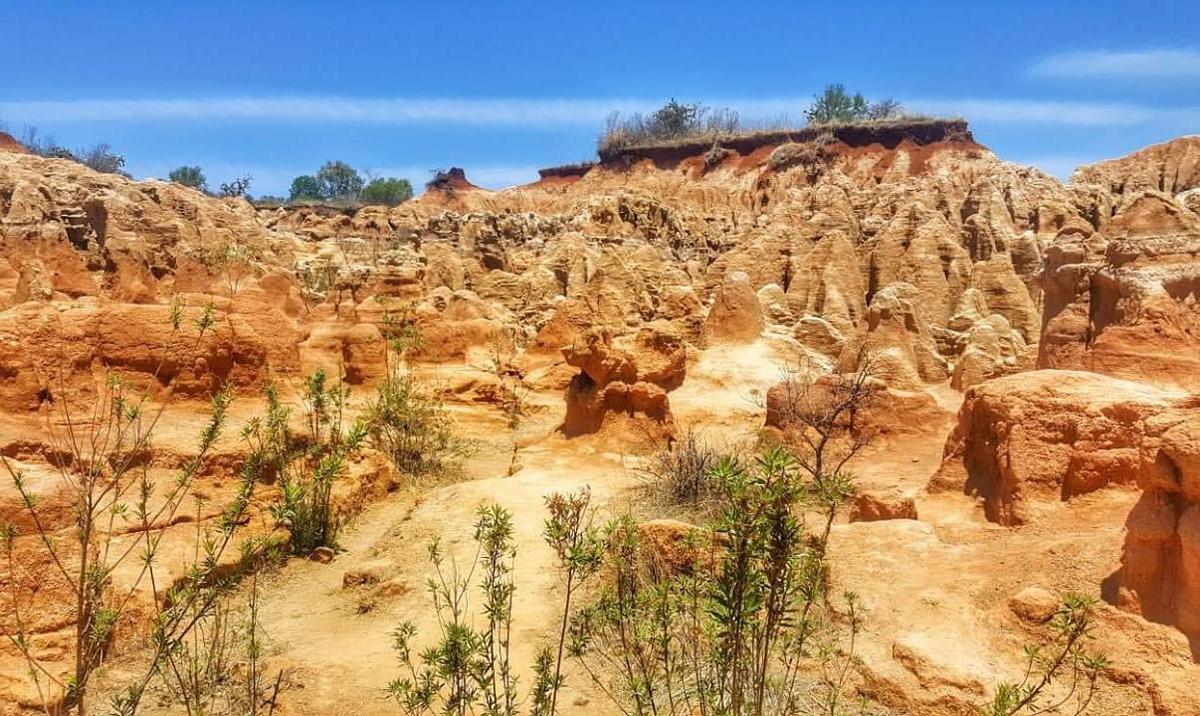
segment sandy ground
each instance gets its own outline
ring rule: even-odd
[[[561,393],[547,391],[531,395],[532,413],[517,430],[509,429],[495,406],[454,404],[457,425],[478,447],[461,480],[436,486],[404,487],[367,506],[340,535],[340,551],[329,565],[295,558],[263,578],[259,616],[269,644],[268,668],[288,673],[278,713],[312,715],[345,712],[368,715],[398,712],[383,690],[399,672],[390,632],[404,619],[416,622],[421,647],[436,637],[437,623],[425,584],[431,573],[425,546],[436,537],[458,566],[467,566],[474,554],[472,531],[476,508],[496,501],[514,514],[517,546],[513,660],[526,687],[535,650],[554,639],[561,601],[561,581],[542,535],[545,495],[590,487],[601,519],[628,508],[646,514],[635,466],[644,444],[635,436],[617,434],[568,439],[557,432],[563,409]],[[1027,527],[1005,528],[987,522],[977,501],[962,494],[926,494],[922,488],[941,460],[944,439],[962,395],[942,385],[931,389],[946,418],[925,431],[900,433],[863,451],[851,464],[861,489],[897,491],[916,500],[920,519],[836,525],[830,542],[835,589],[856,591],[868,610],[861,650],[863,679],[899,713],[957,713],[965,693],[982,701],[998,679],[1018,674],[1022,645],[1039,640],[1040,633],[1017,620],[1006,607],[1010,597],[1027,585],[1099,596],[1100,583],[1118,567],[1125,517],[1137,496],[1132,490],[1113,489],[1045,507]],[[766,339],[745,347],[712,349],[693,356],[684,385],[670,395],[678,424],[698,428],[711,440],[746,443],[763,425],[765,390],[778,380],[789,349],[784,343]],[[1098,644],[1108,651],[1129,682],[1153,683],[1161,703],[1186,701],[1197,668],[1180,633],[1102,606]],[[568,664],[559,710],[573,715],[618,713],[584,675]],[[1104,714],[1156,713],[1154,705],[1136,690],[1107,681],[1093,712]],[[185,444],[204,421],[194,407],[180,406],[162,439]],[[240,401],[231,416],[232,429],[257,412],[258,401]],[[344,586],[345,576],[373,574],[370,585]],[[221,448],[231,450],[236,429],[229,430]],[[110,668],[111,684],[123,672],[119,663]]]

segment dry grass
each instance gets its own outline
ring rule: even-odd
[[[960,118],[943,118],[910,115],[902,117],[860,122],[823,124],[800,127],[772,127],[724,133],[703,131],[687,135],[639,143],[625,143],[618,137],[602,136],[598,150],[601,162],[612,162],[666,152],[681,154],[701,155],[715,145],[747,154],[755,148],[770,144],[807,143],[827,133],[842,141],[860,136],[867,138],[899,135],[909,137],[920,143],[969,137],[966,121]]]

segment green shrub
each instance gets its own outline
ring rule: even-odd
[[[407,360],[408,353],[420,346],[421,335],[408,310],[385,311],[384,318],[386,373],[366,411],[369,434],[374,446],[390,458],[397,469],[409,477],[418,478],[442,474],[460,469],[462,460],[471,452],[471,444],[456,435],[453,421],[441,400],[420,381]]]
[[[662,492],[672,504],[683,504],[696,508],[715,497],[715,486],[709,478],[709,473],[716,463],[719,456],[718,451],[701,437],[694,429],[689,428],[679,439],[668,445],[651,453],[638,468],[638,473],[655,489]]]
[[[414,622],[404,620],[393,632],[394,646],[404,673],[386,686],[389,694],[409,716],[429,714],[517,716],[521,700],[509,653],[512,635],[513,604],[517,588],[512,576],[516,554],[511,513],[496,504],[478,508],[474,534],[476,553],[463,572],[453,560],[448,563],[436,539],[427,548],[435,576],[427,582],[440,630],[439,640],[415,659],[411,641],[418,635]],[[561,668],[567,637],[572,597],[582,584],[600,568],[601,545],[591,523],[590,492],[586,490],[570,495],[553,495],[546,500],[551,517],[546,521],[545,539],[555,552],[566,586],[556,654],[548,645],[539,649],[533,667],[535,678],[529,694],[531,716],[553,716],[556,712],[556,698],[563,681]],[[481,620],[475,616],[469,602],[476,569],[483,573],[478,586],[483,596]],[[483,620],[483,629],[473,626]]]
[[[188,714],[199,716],[210,714],[244,714],[254,716],[260,712],[264,703],[273,711],[284,676],[283,670],[278,671],[271,689],[265,677],[264,638],[258,612],[260,572],[277,557],[277,543],[270,537],[250,539],[243,543],[239,568],[234,576],[213,581],[200,587],[201,599],[187,612],[195,624],[188,638],[180,641],[166,654],[164,666],[157,673],[166,697],[173,704],[182,705]],[[236,605],[238,575],[249,575],[248,606],[243,616]],[[196,520],[198,537],[200,520]]]
[[[414,622],[404,621],[393,631],[394,647],[405,674],[389,683],[386,690],[406,714],[475,714],[481,704],[488,716],[516,716],[520,698],[509,655],[512,635],[512,609],[516,588],[513,578],[513,565],[516,555],[511,514],[497,504],[479,508],[474,533],[476,555],[463,573],[454,562],[447,564],[438,541],[430,542],[428,552],[435,576],[429,580],[428,587],[441,632],[438,642],[414,659],[411,642],[418,633]],[[478,569],[483,574],[479,587],[483,595],[484,628],[477,630],[469,599],[474,572]]]
[[[275,388],[269,385],[266,390],[267,409],[264,417],[252,419],[243,431],[244,436],[254,449],[265,455],[278,480],[279,501],[270,508],[276,520],[290,530],[292,551],[297,554],[308,554],[319,547],[334,547],[342,521],[332,502],[333,485],[344,471],[346,460],[358,451],[367,431],[365,421],[356,421],[348,430],[344,430],[344,415],[349,389],[342,382],[330,386],[325,370],[319,369],[307,378],[303,398],[306,433],[303,438],[294,435],[289,425],[291,410],[283,405]]]
[[[69,150],[61,145],[50,135],[41,135],[35,126],[27,126],[20,140],[21,144],[34,154],[48,158],[72,160],[99,172],[117,174],[129,177],[124,168],[126,161],[123,155],[113,152],[110,144],[102,142],[74,151]]]
[[[861,93],[848,94],[841,83],[827,85],[821,95],[815,95],[812,105],[805,112],[809,124],[841,124],[892,119],[902,116],[903,110],[901,104],[890,98],[870,103]]]
[[[694,137],[711,136],[715,138],[738,131],[740,123],[737,113],[727,108],[715,109],[695,103],[681,103],[673,98],[648,117],[635,113],[626,118],[615,112],[608,117],[605,131],[598,142],[601,152],[612,151],[631,146],[657,143]]]
[[[821,700],[820,713],[840,713],[836,706],[847,697],[845,686],[860,625],[857,597],[845,595],[847,619],[839,627],[830,608],[824,559],[825,547],[807,537],[801,507],[811,504],[809,486],[797,462],[783,448],[771,448],[750,464],[723,457],[707,471],[722,504],[715,521],[686,538],[693,556],[690,569],[670,575],[649,568],[637,523],[628,515],[614,520],[605,531],[605,560],[611,572],[609,584],[572,622],[571,654],[627,714],[664,714],[723,713],[738,716],[809,713],[809,698]],[[825,685],[798,678],[801,667],[820,662]]]
[[[294,178],[290,188],[289,197],[289,201],[316,201],[323,198],[321,182],[314,176],[310,175],[302,175]]]
[[[207,191],[207,181],[200,166],[189,166],[185,165],[172,170],[169,174],[169,181],[176,183],[205,192]]]
[[[126,161],[123,155],[113,152],[109,144],[102,142],[76,152],[77,161],[98,172],[116,174],[128,177],[129,175],[124,170]]]
[[[599,571],[603,561],[603,545],[593,524],[594,518],[590,488],[585,487],[571,494],[554,493],[545,499],[550,516],[545,522],[544,539],[555,553],[558,569],[564,583],[564,595],[552,678],[548,667],[544,672],[539,668],[539,681],[546,684],[537,691],[549,692],[549,706],[543,713],[555,714],[558,693],[563,681],[561,670],[572,614],[573,601],[577,593],[589,579]]]
[[[250,175],[245,175],[220,185],[217,195],[226,198],[243,198],[248,197],[248,192],[253,179]]]
[[[455,434],[453,421],[441,400],[418,381],[410,371],[392,371],[377,387],[375,398],[368,408],[369,432],[374,445],[391,459],[396,468],[406,475],[417,478],[441,474],[457,468],[468,452],[469,446]]]
[[[1102,655],[1085,649],[1087,642],[1093,638],[1095,599],[1068,593],[1050,623],[1051,639],[1046,644],[1026,646],[1027,666],[1022,681],[999,683],[991,700],[980,710],[981,716],[1012,716],[1057,713],[1079,715],[1087,711],[1095,694],[1098,678],[1108,667],[1108,660]]]
[[[394,178],[374,178],[363,187],[360,198],[363,202],[369,204],[381,204],[389,206],[393,206],[408,200],[413,196],[413,189],[408,179]]]

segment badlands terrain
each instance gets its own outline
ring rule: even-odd
[[[476,509],[497,502],[512,514],[515,558],[512,655],[523,686],[539,648],[557,640],[564,584],[543,534],[546,496],[590,487],[598,522],[629,511],[649,535],[672,535],[707,516],[666,499],[646,475],[646,461],[694,436],[744,452],[787,432],[787,384],[870,369],[871,398],[857,418],[872,438],[845,466],[855,493],[836,514],[828,539],[829,594],[857,593],[862,621],[842,680],[846,712],[899,714],[973,714],[1002,682],[1021,682],[1027,645],[1051,641],[1049,619],[1063,593],[1096,598],[1089,649],[1106,655],[1087,714],[1200,714],[1200,137],[1186,137],[1077,170],[1069,183],[1002,160],[975,142],[964,122],[840,129],[818,147],[811,136],[756,136],[711,152],[708,146],[628,149],[597,164],[546,170],[536,183],[495,192],[476,188],[459,169],[444,174],[421,197],[394,207],[257,209],[243,199],[217,199],[175,184],[99,174],[71,161],[35,157],[5,137],[0,150],[0,520],[10,525],[1,601],[0,714],[57,713],[78,652],[70,581],[53,562],[79,529],[71,444],[117,379],[148,393],[157,422],[137,448],[138,474],[161,486],[190,469],[187,496],[160,522],[123,515],[98,528],[117,551],[151,533],[159,564],[153,585],[136,557],[123,562],[103,588],[131,595],[87,685],[99,714],[141,672],[156,647],[151,622],[167,583],[183,579],[199,535],[223,527],[221,506],[236,498],[250,449],[242,431],[265,411],[264,389],[273,385],[299,432],[304,379],[318,369],[346,377],[348,415],[360,414],[390,370],[386,340],[400,328],[420,335],[405,364],[444,404],[465,457],[453,474],[407,475],[368,441],[339,467],[333,499],[345,523],[333,548],[281,559],[230,589],[233,604],[254,604],[274,714],[402,713],[384,689],[401,673],[391,634],[403,620],[414,622],[422,649],[439,627],[426,586],[431,538],[462,564],[471,559]],[[238,544],[287,543],[275,475],[260,473],[231,533]],[[573,659],[567,658],[557,712],[615,714],[622,711]],[[142,713],[186,713],[155,679],[140,704]],[[233,396],[221,434],[197,448],[217,394]],[[218,560],[234,573],[239,552],[233,545]]]

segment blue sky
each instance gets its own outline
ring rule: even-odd
[[[70,148],[105,140],[126,156],[134,176],[162,176],[179,164],[200,164],[213,183],[249,172],[254,178],[253,193],[285,194],[293,175],[311,172],[326,159],[342,159],[360,168],[423,182],[433,167],[464,166],[475,183],[496,187],[536,179],[536,168],[588,159],[609,109],[650,109],[671,97],[738,109],[745,120],[788,114],[800,121],[806,101],[826,83],[839,81],[872,97],[893,96],[914,109],[967,116],[978,139],[1006,159],[1034,164],[1062,177],[1079,163],[1117,156],[1151,143],[1200,131],[1200,2],[981,2],[769,3],[645,2],[391,2],[5,2],[0,7],[5,27],[0,78],[0,119],[14,135],[32,123]]]

